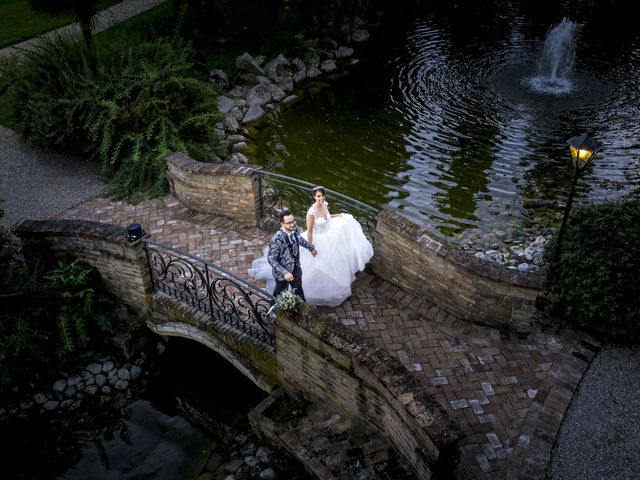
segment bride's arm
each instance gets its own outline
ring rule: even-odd
[[[307,240],[309,243],[313,243],[313,230],[315,218],[314,215],[308,214],[306,218],[307,230]]]

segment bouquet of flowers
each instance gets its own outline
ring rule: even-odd
[[[288,289],[280,294],[276,297],[275,308],[279,310],[291,312],[297,312],[304,301],[299,295],[296,295],[292,289]]]

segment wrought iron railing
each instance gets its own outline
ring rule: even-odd
[[[275,332],[272,321],[267,313],[276,300],[272,295],[221,267],[192,255],[149,240],[144,240],[144,247],[154,291],[161,291],[188,304],[192,307],[209,315],[212,320],[223,322],[271,347],[275,347]]]
[[[296,215],[305,215],[313,200],[311,190],[315,185],[305,181],[271,172],[259,171],[258,176],[260,196],[259,203],[259,212],[263,223],[269,226],[279,225],[278,220],[281,210],[289,209]],[[373,233],[375,226],[375,220],[378,210],[364,203],[330,189],[325,188],[332,213],[350,213],[359,222],[367,239],[373,244]]]

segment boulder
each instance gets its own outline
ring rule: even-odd
[[[95,375],[96,375],[102,372],[102,364],[93,362],[95,363],[90,363],[86,368],[86,370]]]
[[[247,165],[249,162],[248,158],[244,155],[242,153],[236,152],[229,158],[229,162],[237,164]]]
[[[268,88],[272,99],[273,101],[278,102],[282,101],[286,96],[286,93],[277,85],[273,84],[269,84]]]
[[[250,106],[243,118],[242,121],[243,124],[248,124],[260,122],[265,117],[265,112],[260,105],[255,104]]]
[[[118,379],[120,380],[116,381],[114,386],[116,390],[120,390],[120,391],[124,390],[128,388],[129,383],[128,381],[123,379]]]
[[[294,84],[292,76],[287,78],[284,78],[276,85],[285,92],[291,93],[294,89]]]
[[[48,400],[43,406],[44,409],[50,411],[57,409],[60,404],[60,402],[53,400]]]
[[[219,91],[223,91],[228,89],[230,85],[229,79],[227,74],[224,70],[218,69],[214,69],[210,71],[209,76],[210,81],[212,82],[215,88]]]
[[[298,58],[294,58],[291,63],[293,72],[293,79],[296,84],[303,82],[307,77],[307,66],[302,60]]]
[[[354,49],[350,47],[344,46],[340,46],[336,51],[334,56],[338,59],[351,57],[354,53]]]
[[[329,73],[333,72],[337,70],[337,66],[335,60],[331,59],[328,59],[321,62],[320,67],[319,67],[321,71],[325,73]]]
[[[235,101],[230,98],[225,96],[220,95],[222,96],[218,96],[218,108],[221,113],[227,113],[231,111],[235,105]]]
[[[102,374],[98,374],[97,376],[96,374],[95,381],[96,385],[100,387],[104,385],[105,385],[106,381],[107,381],[106,376]]]
[[[291,68],[289,62],[286,57],[282,53],[265,65],[264,71],[266,76],[274,82],[277,83],[283,78],[290,77],[292,74]]]
[[[59,380],[55,382],[53,386],[53,390],[57,392],[63,392],[66,390],[67,386],[66,380],[62,379],[64,380]]]
[[[73,375],[67,379],[67,385],[70,386],[75,386],[79,384],[82,380],[82,378],[78,375]]]
[[[249,53],[246,52],[236,58],[235,63],[236,70],[243,71],[257,75],[264,75],[265,73],[263,69],[259,65],[256,61]]]
[[[223,121],[222,125],[225,131],[234,133],[240,131],[241,127],[237,120],[232,116],[227,116]]]
[[[316,66],[309,66],[306,76],[310,79],[314,79],[322,75],[322,73],[318,67]]]
[[[262,84],[258,84],[249,90],[246,96],[246,104],[250,107],[253,105],[258,105],[262,106],[271,101],[272,98],[269,90],[266,86]]]
[[[125,368],[122,368],[118,370],[117,374],[119,379],[124,380],[129,380],[130,378],[130,374],[129,370]]]
[[[367,30],[363,29],[359,29],[355,31],[354,31],[351,37],[351,41],[358,43],[363,42],[369,39],[369,34]]]
[[[231,97],[236,98],[243,98],[246,96],[247,90],[248,90],[246,86],[238,85],[237,85],[228,92],[227,92]]]
[[[112,371],[115,367],[113,361],[105,361],[102,366],[102,372],[108,372]]]

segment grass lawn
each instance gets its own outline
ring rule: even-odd
[[[0,0],[0,49],[40,35],[73,22],[72,16],[67,14],[63,15],[53,15],[38,13],[30,8],[26,0]],[[117,3],[117,0],[101,0],[98,5],[100,10],[104,9],[113,4]]]

